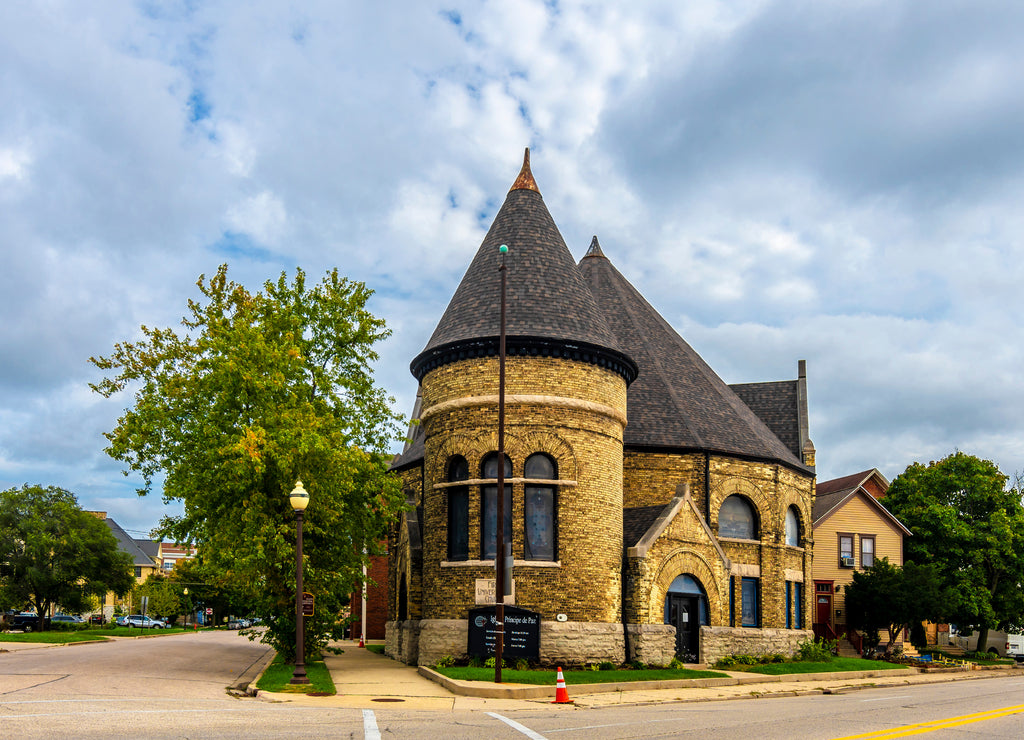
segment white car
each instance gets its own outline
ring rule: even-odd
[[[159,620],[155,620],[147,616],[137,615],[130,615],[126,621],[126,626],[132,627],[145,628],[162,629],[167,626],[165,622]]]

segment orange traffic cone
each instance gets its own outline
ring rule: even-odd
[[[556,693],[555,700],[551,703],[562,704],[570,704],[575,703],[569,699],[563,674],[561,666],[557,668]]]

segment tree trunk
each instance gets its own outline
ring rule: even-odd
[[[986,652],[989,629],[987,626],[983,626],[978,629],[978,640],[976,648],[976,652],[982,653]]]

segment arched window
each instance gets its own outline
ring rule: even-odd
[[[754,540],[758,538],[757,518],[754,508],[748,500],[739,495],[730,495],[723,503],[719,511],[719,536],[733,538]]]
[[[792,506],[787,509],[785,521],[785,537],[786,545],[796,547],[800,546],[800,528],[799,517],[796,508]]]
[[[554,481],[558,480],[555,462],[548,455],[537,453],[526,459],[523,476],[529,481],[525,486],[524,503],[524,515],[525,519],[524,534],[525,559],[552,561],[556,560],[556,515],[557,505]]]
[[[448,560],[453,561],[467,560],[469,556],[468,547],[469,521],[469,499],[468,486],[455,486],[447,489],[448,511]],[[455,482],[469,480],[469,469],[467,461],[461,456],[454,456],[448,461],[447,482]]]
[[[481,486],[481,559],[494,559],[496,552],[497,500],[497,483]],[[504,487],[504,541],[506,545],[512,544],[512,485],[507,483]],[[490,453],[484,459],[482,467],[482,478],[492,480],[498,478],[498,453]],[[505,455],[504,464],[504,476],[506,480],[511,478],[511,462]]]

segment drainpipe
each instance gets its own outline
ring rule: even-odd
[[[711,503],[710,488],[710,452],[705,451],[704,456],[704,482],[705,504],[705,517],[706,521],[710,526],[710,507]]]
[[[631,661],[631,640],[628,628],[628,619],[626,611],[626,607],[628,591],[628,558],[625,547],[623,547],[622,565],[621,582],[622,586],[621,603],[621,615],[623,630],[624,641],[625,659],[627,663]]]

